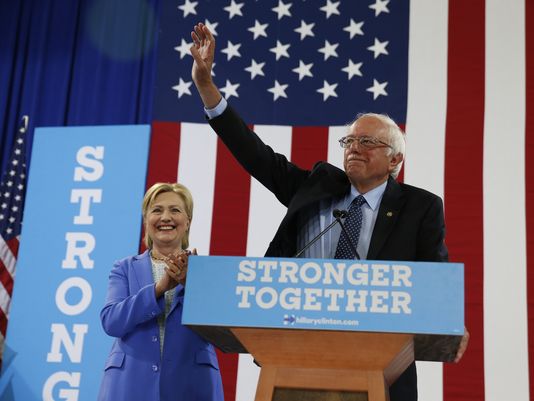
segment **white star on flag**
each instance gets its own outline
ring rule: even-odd
[[[272,93],[273,93],[273,100],[275,101],[280,97],[288,98],[285,92],[286,88],[287,90],[288,84],[280,84],[276,79],[275,82],[274,87],[269,88],[268,91]]]
[[[363,63],[353,63],[351,59],[348,60],[348,65],[341,70],[345,72],[348,74],[348,78],[349,80],[355,75],[362,76],[360,69]]]
[[[274,48],[268,49],[272,52],[276,54],[276,60],[280,60],[278,59],[282,57],[288,57],[289,59],[289,55],[287,51],[290,46],[290,44],[282,44],[278,39]]]
[[[241,46],[240,42],[234,45],[231,41],[228,40],[228,42],[227,47],[221,50],[221,52],[226,54],[228,56],[227,57],[228,62],[233,57],[241,57],[241,54],[239,53],[239,49]]]
[[[248,67],[244,69],[251,74],[251,79],[253,79],[258,75],[265,76],[264,72],[263,71],[263,67],[265,66],[265,62],[257,63],[253,58],[251,61],[251,65]]]
[[[312,30],[315,25],[315,23],[306,24],[305,20],[301,20],[301,26],[298,28],[294,29],[295,32],[300,33],[300,39],[303,40],[307,36],[313,37],[315,36]]]
[[[325,79],[323,82],[323,87],[319,89],[316,91],[322,94],[323,94],[323,101],[325,101],[330,97],[337,97],[337,93],[335,91],[338,85],[337,83],[331,84],[329,84]]]
[[[334,44],[330,44],[328,40],[325,40],[325,44],[323,48],[318,49],[319,52],[324,54],[324,58],[325,62],[329,57],[338,57],[336,50],[339,44],[335,43]]]
[[[301,60],[299,60],[299,66],[296,68],[292,69],[292,71],[299,74],[299,81],[301,81],[304,77],[308,76],[309,77],[313,77],[313,73],[312,75],[311,70],[313,63],[306,64]]]
[[[241,85],[239,83],[233,84],[228,80],[226,80],[226,85],[219,90],[225,94],[225,98],[229,99],[232,96],[239,97],[237,92],[237,88]]]
[[[388,45],[389,41],[380,42],[377,37],[374,39],[374,43],[373,45],[366,48],[374,53],[374,57],[375,59],[380,55],[382,54],[387,55],[389,54],[386,48],[387,44]]]
[[[388,2],[389,4],[389,0],[375,0],[375,3],[371,5],[368,7],[375,10],[375,17],[379,16],[382,12],[389,13],[389,9],[387,7]]]
[[[211,22],[207,19],[206,18],[204,25],[206,25],[210,31],[214,36],[218,36],[217,35],[216,29],[219,24],[216,22]]]
[[[237,15],[239,16],[243,16],[241,9],[244,5],[244,3],[237,3],[233,0],[231,0],[231,4],[229,6],[222,8],[229,13],[229,19],[231,19],[235,16]]]
[[[387,81],[380,83],[375,79],[373,79],[373,86],[366,89],[369,92],[373,93],[373,100],[375,100],[381,95],[386,96],[388,95],[385,89],[388,83]]]
[[[178,46],[174,47],[174,50],[178,51],[180,54],[180,59],[183,59],[184,56],[189,55],[190,55],[190,48],[192,44],[187,42],[182,38],[181,40],[181,44]]]
[[[257,20],[255,20],[255,23],[253,27],[248,27],[248,31],[252,32],[254,35],[253,39],[255,40],[259,37],[262,36],[267,37],[266,28],[268,27],[268,23],[262,24]]]
[[[350,40],[351,38],[352,40],[355,35],[364,35],[363,30],[362,32],[362,27],[364,23],[364,21],[356,23],[351,17],[350,24],[342,29],[350,34]]]
[[[199,2],[190,2],[189,0],[185,0],[185,3],[177,8],[183,11],[183,16],[184,18],[188,16],[190,14],[196,15],[197,14],[196,9],[195,9],[198,3]]]
[[[271,9],[278,15],[278,20],[282,19],[284,16],[291,17],[292,15],[289,10],[293,4],[289,3],[285,4],[280,0],[279,1],[278,6]]]
[[[184,81],[180,76],[179,80],[179,84],[172,87],[172,89],[177,91],[178,93],[178,98],[181,98],[184,94],[191,95],[190,87],[193,83],[190,81]]]
[[[340,15],[340,13],[337,9],[340,3],[339,1],[337,2],[332,2],[329,0],[327,0],[327,2],[324,6],[320,8],[320,10],[326,12],[326,16],[327,20],[332,14]]]

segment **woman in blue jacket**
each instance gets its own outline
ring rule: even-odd
[[[107,334],[116,338],[106,363],[98,400],[103,401],[223,401],[222,383],[214,347],[181,323],[182,309],[189,251],[189,231],[193,213],[193,202],[191,194],[187,188],[179,184],[156,183],[146,192],[142,207],[146,243],[148,250],[142,254],[126,258],[116,262],[110,274],[106,301],[101,313],[102,326]]]

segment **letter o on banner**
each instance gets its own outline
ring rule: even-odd
[[[322,270],[320,265],[314,262],[307,262],[301,266],[300,272],[300,276],[301,280],[307,284],[314,284],[320,281],[322,274]],[[311,271],[312,275],[308,276],[308,271]]]
[[[57,289],[55,299],[58,309],[63,313],[70,316],[79,314],[85,311],[91,302],[92,296],[92,289],[89,283],[84,279],[80,277],[70,277],[62,282]],[[72,305],[67,302],[66,297],[67,292],[74,287],[81,289],[82,296],[79,302]]]
[[[257,291],[256,296],[256,302],[260,308],[265,309],[270,309],[275,306],[278,300],[278,295],[275,289],[271,287],[263,287]],[[265,298],[270,298],[270,300],[265,300],[264,298],[264,294],[268,295]]]

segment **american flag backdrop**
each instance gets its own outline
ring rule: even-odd
[[[25,115],[23,125],[16,134],[13,144],[11,155],[4,173],[0,182],[0,350],[3,349],[3,343],[5,339],[14,280],[19,244],[19,240],[26,187],[25,137],[28,121]]]
[[[530,0],[358,0],[212,1],[168,0],[162,4],[159,44],[160,50],[148,182],[177,180],[190,188],[196,202],[190,242],[202,255],[263,255],[285,211],[270,193],[241,169],[204,120],[201,102],[190,79],[189,33],[196,22],[204,22],[216,33],[217,47],[214,79],[227,99],[266,142],[297,164],[307,168],[320,159],[341,166],[342,152],[336,140],[345,133],[343,126],[361,111],[386,112],[395,119],[407,132],[407,155],[402,180],[440,195],[444,200],[450,261],[465,263],[466,299],[466,324],[471,334],[470,346],[460,364],[418,363],[420,399],[425,401],[480,400],[530,400],[531,331],[534,282],[528,268],[534,256],[533,206],[534,169],[528,163],[534,151],[534,136],[531,127],[534,93],[531,76],[534,49],[532,23],[534,3]],[[226,401],[252,401],[259,372],[248,355],[221,355]]]

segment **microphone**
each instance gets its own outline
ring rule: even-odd
[[[330,224],[315,237],[306,245],[298,252],[294,256],[295,258],[298,257],[305,251],[309,248],[316,242],[337,223],[339,223],[342,229],[345,233],[349,239],[349,244],[351,247],[351,249],[358,258],[359,260],[359,256],[353,245],[343,224],[340,219],[348,217],[348,212],[345,210],[333,209],[333,217],[336,219]]]
[[[334,209],[333,214],[333,216],[336,220],[340,218],[345,218],[349,215],[348,214],[347,210],[344,210]]]

